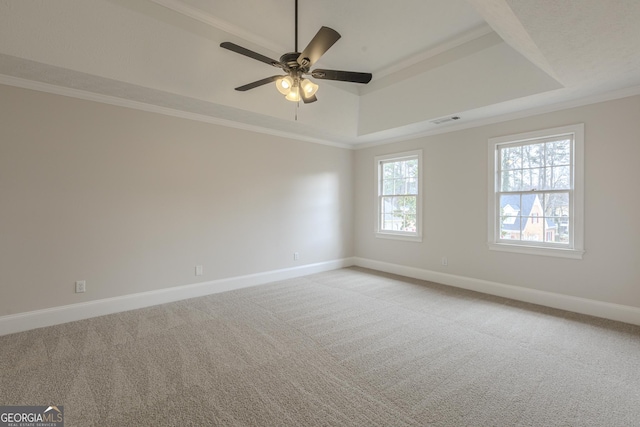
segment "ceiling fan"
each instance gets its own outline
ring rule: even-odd
[[[275,60],[230,42],[224,42],[219,45],[221,47],[281,69],[287,74],[283,75],[275,75],[235,88],[238,91],[246,91],[275,81],[278,91],[284,95],[287,100],[297,102],[301,100],[305,103],[309,103],[317,101],[315,94],[319,86],[304,76],[310,76],[316,79],[332,80],[365,84],[371,80],[373,74],[369,73],[336,70],[318,69],[310,70],[314,63],[341,37],[338,32],[328,27],[322,26],[307,46],[302,52],[298,52],[298,0],[295,0],[295,52],[284,53],[279,60]]]

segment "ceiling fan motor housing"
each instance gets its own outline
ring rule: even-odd
[[[341,38],[340,34],[332,28],[322,26],[302,52],[289,52],[282,55],[278,61],[230,42],[224,42],[220,44],[221,47],[281,69],[288,75],[284,76],[272,76],[235,88],[239,91],[246,91],[275,81],[278,91],[286,95],[288,100],[298,102],[301,96],[305,103],[314,102],[318,99],[314,96],[319,86],[302,76],[308,75],[314,78],[366,84],[372,79],[371,73],[366,73],[336,70],[316,69],[310,72],[311,68],[318,59]],[[297,0],[295,4],[295,25],[296,29],[295,50],[298,51],[297,34],[298,23],[297,14]],[[299,95],[295,97],[288,97],[293,92]],[[300,90],[304,91],[300,97]]]
[[[299,56],[300,58],[300,53],[294,52],[289,52],[291,53],[286,53],[280,57],[280,63],[284,65],[284,71],[290,72],[299,71],[301,75],[302,73],[306,73],[310,70],[308,68],[309,60],[305,58],[302,66],[298,61]]]

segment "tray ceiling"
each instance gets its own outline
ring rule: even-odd
[[[273,58],[293,50],[294,32],[293,0],[58,0],[54,2],[35,0],[0,0],[0,83],[41,90],[324,143],[348,146],[385,142],[481,124],[502,117],[598,99],[640,93],[640,2],[634,1],[556,0],[404,0],[397,2],[362,0],[325,0],[321,2],[299,0],[299,49],[303,48],[322,25],[332,27],[343,36],[316,65],[323,68],[373,72],[373,81],[367,86],[319,80],[318,102],[298,107],[284,99],[270,84],[244,93],[232,88],[278,73],[278,69],[219,48],[221,41],[231,41]],[[459,121],[434,124],[434,120],[453,115],[462,117]]]

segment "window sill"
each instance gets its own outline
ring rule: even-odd
[[[540,247],[529,246],[501,243],[489,243],[488,245],[490,250],[535,255],[547,256],[564,258],[575,259],[582,259],[585,251],[581,250],[560,248]]]
[[[422,235],[417,235],[403,234],[387,232],[376,232],[376,237],[378,238],[396,240],[409,241],[418,242],[422,242]]]

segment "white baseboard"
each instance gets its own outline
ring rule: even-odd
[[[4,316],[0,317],[0,336],[33,329],[120,312],[212,294],[270,283],[275,281],[288,279],[341,268],[353,265],[353,258],[342,259],[247,275],[145,292],[56,307]]]
[[[428,270],[357,257],[330,261],[205,282],[110,298],[10,315],[0,317],[0,336],[33,329],[161,304],[273,282],[351,266],[357,266],[400,275],[531,303],[623,322],[640,326],[640,308],[554,293]]]
[[[640,308],[554,293],[467,277],[455,275],[362,258],[354,257],[353,264],[357,266],[418,279],[430,281],[442,284],[531,303],[578,313],[639,325],[640,325]]]

